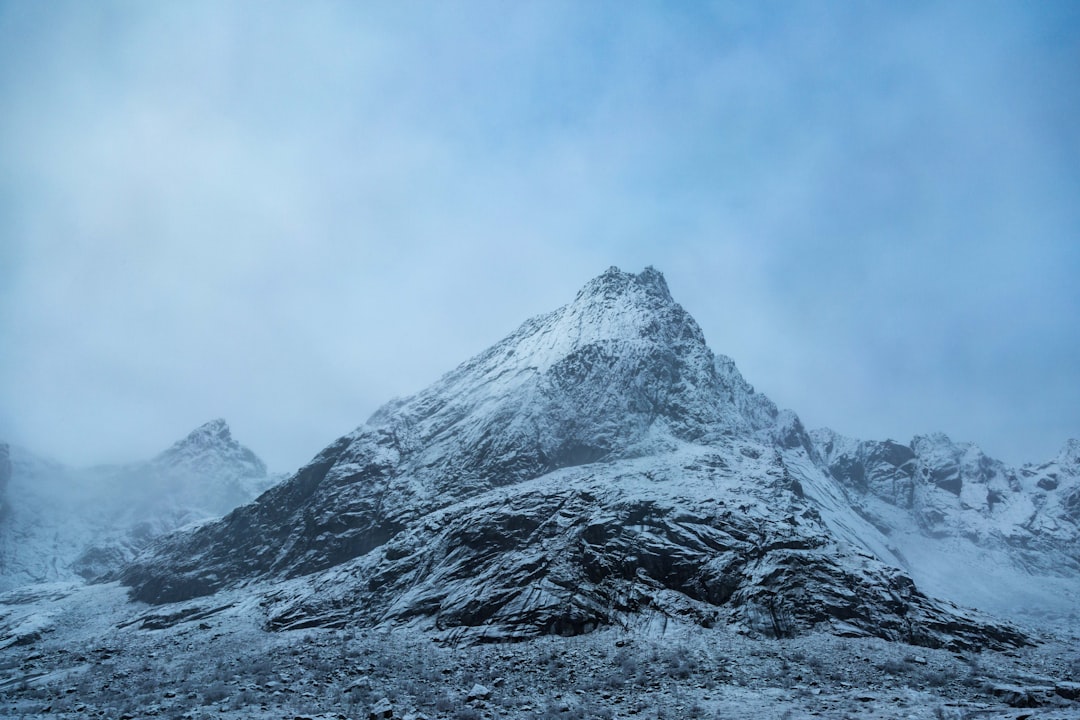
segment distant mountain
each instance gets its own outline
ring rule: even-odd
[[[524,323],[517,331],[413,397],[389,402],[354,432],[334,442],[291,478],[217,522],[161,539],[120,574],[135,599],[155,603],[180,601],[255,582],[271,628],[393,623],[427,628],[446,640],[497,641],[552,633],[577,634],[602,626],[687,622],[729,625],[752,635],[788,636],[814,629],[958,649],[1013,646],[1027,642],[1022,633],[923,594],[901,568],[903,555],[888,538],[888,528],[860,506],[858,489],[835,468],[834,458],[791,412],[781,410],[746,383],[731,360],[711,353],[696,323],[672,298],[661,274],[650,267],[636,276],[613,268],[587,284],[570,304]]]
[[[955,599],[1001,613],[1043,610],[1054,601],[1043,596],[1062,580],[1080,577],[1080,442],[1070,439],[1055,460],[1014,468],[985,455],[974,443],[955,443],[942,433],[918,436],[906,445],[891,441],[863,441],[846,438],[825,429],[810,434],[830,474],[845,488],[853,507],[886,535],[899,560],[920,583]],[[1072,586],[1064,588],[1059,605],[1075,608]]]
[[[76,469],[46,460],[18,447],[0,446],[0,489],[3,493],[0,517],[0,590],[30,583],[96,577],[129,561],[149,540],[186,525],[221,516],[238,505],[250,501],[274,482],[260,459],[233,439],[224,420],[215,420],[200,427],[152,460],[133,464]]]

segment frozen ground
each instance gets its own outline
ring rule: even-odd
[[[93,586],[57,585],[28,588],[0,597],[0,717],[33,718],[364,718],[387,711],[394,717],[473,719],[493,718],[1080,718],[1080,640],[1075,632],[1046,640],[1036,647],[1008,653],[957,654],[871,639],[815,634],[784,640],[753,639],[724,628],[706,629],[642,617],[642,627],[604,629],[577,637],[543,637],[526,643],[445,647],[420,630],[302,630],[272,633],[263,630],[264,615],[251,588],[180,604],[153,607],[127,602],[125,589],[112,584]]]

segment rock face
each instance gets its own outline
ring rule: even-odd
[[[1080,443],[1071,439],[1053,462],[1013,468],[985,455],[976,445],[955,443],[943,434],[916,436],[908,446],[893,442],[855,441],[825,430],[812,433],[813,439],[832,476],[862,502],[877,500],[904,512],[895,516],[890,531],[915,526],[928,538],[960,538],[987,549],[1001,550],[1027,571],[1055,574],[1076,574],[1080,568]]]
[[[660,461],[653,458],[559,470],[540,479],[490,492],[434,512],[362,558],[308,578],[302,588],[288,587],[266,598],[271,629],[329,625],[420,622],[448,641],[497,642],[530,638],[544,633],[579,634],[607,624],[627,626],[681,620],[708,626],[734,623],[752,633],[783,638],[820,626],[842,635],[874,635],[917,644],[963,648],[1020,644],[1024,637],[1011,629],[976,623],[952,607],[930,601],[902,573],[834,541],[818,515],[793,492],[777,455],[735,463],[716,453],[684,451]]]
[[[9,471],[6,512],[0,514],[0,590],[35,582],[94,578],[119,568],[154,538],[188,524],[223,515],[237,505],[248,502],[273,481],[262,462],[251,451],[234,441],[224,420],[216,420],[202,426],[152,460],[129,465],[74,469],[44,460],[15,447],[0,460],[0,474],[7,458]]]
[[[784,636],[821,626],[841,634],[868,634],[925,645],[973,648],[1024,643],[1021,633],[971,618],[954,606],[925,597],[905,574],[850,546],[847,535],[872,534],[863,547],[886,546],[880,533],[845,505],[845,489],[826,472],[817,447],[796,417],[754,392],[727,358],[713,356],[693,319],[672,299],[660,273],[650,268],[635,276],[613,268],[591,282],[565,307],[528,321],[507,338],[413,397],[388,403],[360,428],[333,443],[287,481],[217,522],[163,539],[122,572],[134,598],[156,604],[184,600],[260,579],[270,628],[395,622],[427,626],[449,641],[522,639],[541,633],[582,633],[601,625],[683,621],[736,624],[747,632]]]

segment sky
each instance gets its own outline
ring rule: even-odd
[[[74,465],[147,459],[207,420],[224,416],[238,438],[279,471],[294,470],[393,397],[413,394],[535,315],[568,303],[583,284],[613,264],[634,273],[651,264],[664,273],[673,295],[699,322],[712,349],[733,358],[747,380],[806,423],[860,438],[906,440],[938,430],[1012,463],[1050,459],[1080,427],[1080,5],[1074,2],[556,2],[40,2],[0,0],[0,438]]]

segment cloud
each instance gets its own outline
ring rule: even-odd
[[[760,5],[464,4],[118,3],[0,4],[0,337],[0,436],[79,462],[125,459],[156,452],[202,421],[220,415],[274,467],[295,467],[392,396],[413,392],[534,315],[568,301],[581,284],[610,265],[664,269],[675,296],[699,319],[714,349],[733,356],[751,381],[814,424],[869,438],[943,429],[1015,461],[1046,457],[1080,426],[1073,360],[1080,349],[1077,285],[1080,178],[1077,12],[1071,4]]]

